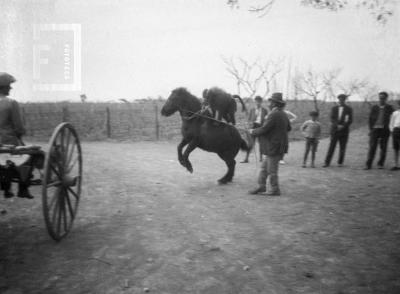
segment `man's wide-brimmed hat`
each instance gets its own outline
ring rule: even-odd
[[[282,93],[278,92],[277,93],[273,93],[271,97],[267,100],[271,101],[284,105],[285,105],[285,100],[284,102]]]
[[[4,86],[8,86],[12,83],[16,82],[16,80],[13,76],[9,74],[4,72],[0,72],[0,87]]]
[[[340,99],[338,100],[342,99],[346,100],[348,97],[348,95],[344,94],[339,94],[337,97],[337,99]]]
[[[257,96],[253,99],[256,101],[261,101],[264,99],[260,96]]]

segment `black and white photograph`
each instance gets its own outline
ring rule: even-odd
[[[400,0],[0,0],[0,294],[399,294],[400,284]]]

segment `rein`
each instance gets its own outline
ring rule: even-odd
[[[202,115],[200,110],[196,112],[191,111],[183,108],[179,108],[180,111],[183,111],[188,112],[192,114],[191,116],[187,116],[181,115],[183,119],[188,120],[190,120],[197,116],[198,117],[204,118],[210,120],[215,121],[219,123],[235,127],[236,128],[239,130],[242,130],[248,132],[248,128],[240,128],[225,122],[208,116]]]

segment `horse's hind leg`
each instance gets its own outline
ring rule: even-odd
[[[189,159],[189,156],[192,151],[197,147],[197,143],[195,141],[191,141],[188,145],[185,151],[184,150],[183,159],[183,167],[184,165],[191,174],[193,172],[193,168],[191,163]]]
[[[228,168],[228,170],[226,174],[220,179],[217,181],[221,184],[225,184],[232,181],[234,175],[236,162],[235,159],[234,160],[236,153],[234,156],[233,152],[225,152],[223,153],[218,153],[219,157],[224,160]]]

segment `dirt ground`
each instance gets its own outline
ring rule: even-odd
[[[207,293],[211,294],[236,293],[265,293],[348,294],[353,293],[400,294],[400,172],[389,171],[393,157],[389,152],[386,170],[362,171],[367,149],[365,130],[353,132],[350,140],[345,167],[339,169],[334,162],[331,168],[325,169],[321,167],[327,148],[327,139],[320,144],[317,169],[300,168],[304,142],[292,142],[285,166],[281,165],[280,176],[282,197],[248,196],[247,191],[255,186],[258,166],[253,154],[249,164],[238,163],[234,182],[225,186],[218,186],[215,181],[225,173],[224,164],[216,155],[197,150],[191,155],[195,173],[191,174],[177,163],[176,142],[151,142],[129,143],[99,142],[83,144],[84,156],[84,191],[75,225],[70,235],[60,243],[54,242],[47,234],[43,220],[39,187],[32,189],[37,196],[34,200],[16,199],[0,199],[0,293],[11,294],[32,293],[49,294],[78,293]],[[241,160],[244,154],[238,154],[237,161]]]

